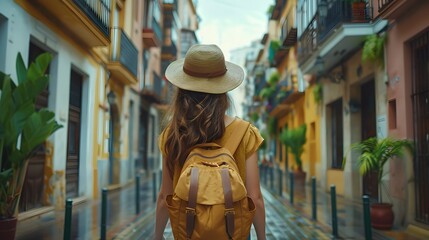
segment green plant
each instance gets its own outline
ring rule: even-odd
[[[414,151],[413,143],[408,140],[402,140],[387,138],[381,138],[373,137],[358,143],[352,144],[351,149],[359,152],[360,154],[357,160],[357,165],[362,176],[374,170],[377,174],[377,180],[380,193],[381,192],[382,180],[384,176],[384,166],[389,160],[396,156],[402,158],[406,151],[412,155]],[[379,202],[382,203],[382,194],[379,194]],[[345,163],[345,159],[343,165],[343,167]]]
[[[381,35],[373,34],[367,36],[365,41],[364,44],[362,54],[362,60],[363,62],[370,61],[382,67],[384,66],[384,47],[386,40],[386,35]]]
[[[280,76],[278,72],[273,72],[270,76],[269,80],[268,78],[268,83],[272,86],[276,85],[279,82]]]
[[[17,85],[12,81],[9,75],[0,71],[0,89],[1,93],[0,104],[0,205],[0,218],[12,218],[16,213],[29,158],[34,154],[36,150],[48,137],[62,126],[57,123],[54,118],[54,113],[45,109],[35,110],[35,101],[37,96],[47,87],[49,79],[45,72],[52,58],[50,54],[46,53],[37,57],[34,63],[27,69],[20,53],[19,53],[16,60]]]
[[[267,99],[271,97],[275,92],[276,91],[275,87],[274,87],[267,85],[261,90],[261,91],[259,95],[262,99]]]
[[[322,84],[318,83],[313,87],[313,94],[315,103],[318,104],[322,101],[323,97],[323,88]]]
[[[306,128],[307,130],[306,124],[302,124],[302,125],[296,128],[292,129],[284,128],[280,135],[280,139],[281,143],[285,145],[290,150],[294,157],[296,165],[297,165],[299,171],[302,171],[302,161],[301,157],[304,150],[304,146],[306,142]]]
[[[253,112],[251,115],[251,120],[254,124],[255,123],[259,120],[259,114],[257,112]]]
[[[277,118],[273,117],[269,117],[268,122],[268,131],[270,136],[275,136],[277,132]]]

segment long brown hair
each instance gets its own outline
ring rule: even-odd
[[[222,137],[225,131],[225,124],[224,119],[226,111],[230,104],[227,94],[213,94],[203,93],[180,89],[177,90],[171,106],[169,121],[167,125],[166,138],[164,147],[168,169],[171,177],[173,177],[173,170],[176,165],[182,167],[192,147],[197,144],[211,142]]]

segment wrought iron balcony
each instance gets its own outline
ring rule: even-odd
[[[355,23],[370,22],[372,13],[371,8],[367,7],[364,2],[349,3],[349,2],[342,0],[334,0],[329,4],[326,17],[319,15],[318,21],[319,25],[319,41],[323,41],[333,30],[341,24],[346,23],[350,23],[357,22]]]
[[[142,36],[145,49],[146,48],[156,47],[160,47],[162,42],[162,30],[158,22],[155,18],[152,18],[151,24],[148,26],[144,27],[142,31]]]
[[[297,41],[297,27],[295,21],[296,16],[295,11],[294,9],[289,12],[282,26],[280,39],[284,47],[290,47],[295,45]]]
[[[137,83],[137,74],[138,54],[138,50],[126,34],[121,28],[112,28],[112,37],[111,58],[109,63],[108,68],[114,78],[116,78],[121,81],[125,84],[132,84]]]
[[[338,29],[344,29],[351,28],[348,32],[348,37],[352,37],[360,38],[364,35],[360,28],[365,29],[370,25],[361,23],[370,23],[372,16],[372,8],[368,7],[365,2],[356,2],[352,3],[342,0],[333,0],[327,5],[325,10],[322,10],[319,6],[318,14],[315,15],[299,38],[300,47],[298,53],[298,59],[301,65],[308,60],[316,50],[320,46],[325,42],[328,37],[338,33]],[[360,44],[356,40],[347,45],[350,48],[354,48],[356,44]],[[350,27],[356,23],[362,24],[359,27]],[[344,42],[345,37],[343,37]]]
[[[171,40],[171,44],[167,46],[165,45],[162,46],[161,53],[161,59],[163,60],[174,61],[177,57],[177,49],[176,44],[172,41]]]
[[[181,51],[180,53],[182,57],[185,56],[189,48],[193,45],[199,42],[197,38],[194,30],[182,28],[181,31],[181,37],[180,41],[181,47],[180,46]]]
[[[378,0],[378,8],[379,16],[384,19],[395,19],[399,18],[404,15],[408,15],[413,7],[418,6],[422,4],[422,2],[426,2],[427,1],[417,0]]]
[[[378,12],[381,12],[387,9],[395,0],[378,0]]]
[[[153,70],[152,75],[152,81],[148,81],[146,82],[144,87],[142,93],[143,98],[150,102],[154,102],[158,103],[165,102],[163,91],[165,85],[165,81],[155,72]]]
[[[39,12],[47,17],[61,29],[67,30],[74,36],[80,40],[78,41],[88,47],[103,46],[109,46],[110,40],[111,0],[54,0],[16,0],[17,3],[26,7],[35,12]]]
[[[317,20],[317,16],[318,15],[314,16],[305,30],[302,34],[300,38],[300,47],[298,51],[298,59],[300,63],[301,63],[307,60],[317,48],[318,38]]]

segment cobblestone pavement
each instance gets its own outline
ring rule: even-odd
[[[266,212],[266,233],[267,239],[331,239],[331,235],[329,234],[327,229],[324,229],[301,214],[293,208],[284,204],[267,190],[263,189],[263,194],[265,202]],[[154,211],[149,215],[148,215],[136,222],[136,224],[117,236],[115,239],[153,239],[153,231],[155,223],[154,218]],[[171,229],[168,225],[164,235],[166,239],[173,239]],[[256,239],[256,234],[253,228],[251,234],[251,239]]]

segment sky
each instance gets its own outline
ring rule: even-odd
[[[197,33],[197,36],[201,44],[215,44],[219,46],[223,52],[226,60],[230,60],[230,54],[232,50],[239,48],[250,46],[250,43],[255,40],[260,40],[267,31],[268,19],[267,11],[270,5],[274,3],[274,0],[198,0],[197,7],[197,12],[201,19]],[[234,105],[229,114],[244,118],[243,114],[242,105],[244,101],[244,83],[238,88],[234,90],[229,94]]]
[[[197,5],[197,12],[201,19],[197,35],[200,43],[207,44],[216,44],[221,48],[224,53],[226,60],[229,60],[231,50],[250,45],[251,41],[261,39],[263,35],[267,30],[268,18],[266,13],[269,7],[275,0],[198,0]]]

